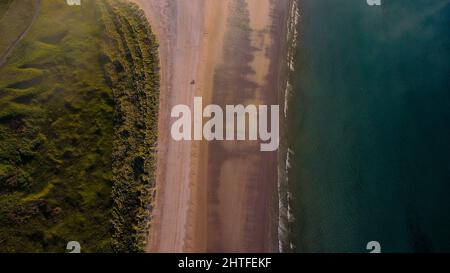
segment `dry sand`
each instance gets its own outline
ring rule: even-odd
[[[177,104],[192,105],[194,96],[202,96],[205,104],[278,104],[280,88],[283,78],[281,66],[285,65],[285,31],[290,0],[135,0],[144,9],[160,43],[161,73],[161,91],[157,185],[157,192],[147,252],[273,252],[278,250],[277,153],[259,152],[259,142],[174,142],[170,136],[170,109]],[[190,84],[193,79],[196,84]]]

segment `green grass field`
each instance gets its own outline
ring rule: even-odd
[[[0,31],[1,35],[0,42],[0,58],[7,49],[8,49],[11,44],[13,44],[28,27],[32,23],[33,16],[37,7],[37,1],[33,0],[0,0]]]
[[[1,19],[8,9],[10,5],[13,1],[14,0],[1,0],[0,3],[0,21]]]
[[[14,50],[8,61],[0,70],[0,252],[64,252],[68,241],[80,241],[83,252],[141,251],[145,241],[149,212],[146,208],[153,188],[153,160],[156,141],[156,128],[159,78],[158,73],[157,44],[141,11],[134,5],[122,0],[84,0],[81,6],[68,6],[64,0],[44,0],[42,4],[39,16],[27,35]]]

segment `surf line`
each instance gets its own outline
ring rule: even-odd
[[[179,141],[205,140],[210,141],[216,140],[219,141],[254,141],[261,140],[260,151],[265,152],[277,151],[279,144],[279,105],[261,105],[257,106],[251,104],[246,106],[242,105],[225,105],[225,112],[221,106],[212,104],[203,108],[203,101],[202,97],[194,97],[193,106],[193,112],[188,105],[180,104],[173,107],[171,113],[171,117],[178,119],[172,124],[171,131],[172,140]],[[268,121],[268,115],[270,107],[270,124]],[[204,124],[204,118],[209,120]]]

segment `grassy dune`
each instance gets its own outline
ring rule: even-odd
[[[115,139],[113,155],[113,175],[114,179],[113,194],[114,205],[112,214],[113,224],[113,250],[121,252],[134,252],[144,250],[151,208],[149,204],[154,195],[153,191],[155,178],[158,109],[159,105],[159,62],[157,52],[158,46],[148,24],[144,13],[135,5],[131,5],[124,1],[112,1],[101,2],[102,15],[109,15],[102,18],[105,23],[105,29],[108,39],[104,51],[107,55],[102,57],[108,63],[104,67],[108,82],[113,89],[116,100],[115,123]]]
[[[146,20],[136,6],[121,0],[84,0],[81,6],[67,6],[64,0],[44,0],[40,14],[29,33],[14,50],[7,63],[0,70],[0,252],[63,252],[68,241],[80,241],[83,252],[140,251],[144,243],[149,213],[148,205],[153,185],[153,160],[156,141],[156,123],[158,99],[158,72],[157,45]]]

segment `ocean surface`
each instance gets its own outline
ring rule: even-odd
[[[450,251],[450,0],[384,0],[381,7],[369,7],[365,0],[301,0],[298,44],[295,61],[296,72],[292,76],[293,92],[290,98],[288,116],[289,132],[288,141],[292,152],[289,176],[294,222],[290,227],[293,250],[297,252],[369,252],[366,248],[368,241],[379,241],[382,252],[433,252]]]

